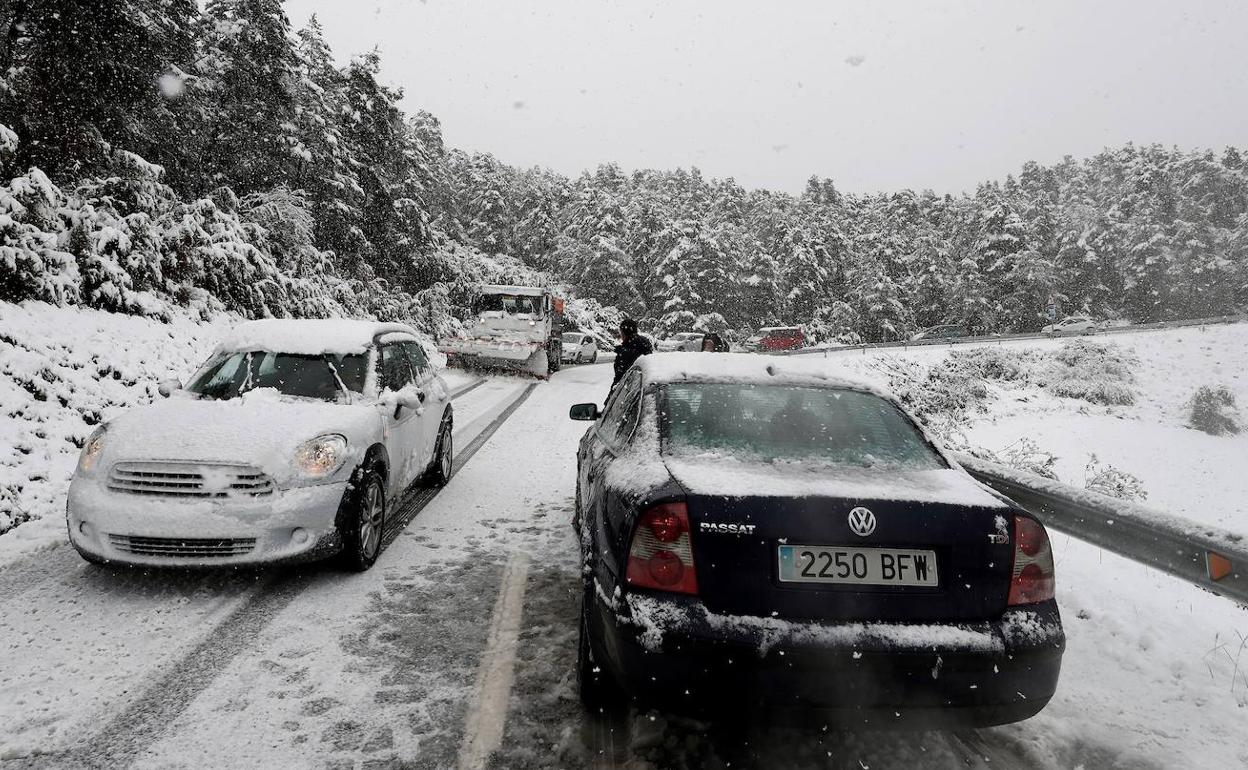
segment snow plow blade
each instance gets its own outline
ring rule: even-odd
[[[546,351],[541,348],[517,348],[483,351],[457,351],[449,348],[444,350],[448,366],[465,369],[506,371],[526,373],[545,378],[549,376],[549,365]]]

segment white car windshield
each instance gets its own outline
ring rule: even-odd
[[[362,392],[366,380],[368,356],[364,354],[350,354],[302,355],[255,351],[224,354],[211,360],[197,373],[186,389],[204,398],[216,400],[227,400],[257,388],[273,388],[284,395],[333,401],[345,395],[344,391]]]

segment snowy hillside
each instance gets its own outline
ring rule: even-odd
[[[991,453],[995,459],[1036,472],[1045,472],[1069,484],[1125,496],[1142,490],[1147,505],[1235,531],[1248,533],[1248,429],[1236,435],[1211,435],[1190,427],[1192,397],[1200,386],[1226,387],[1237,403],[1241,426],[1248,417],[1248,325],[1236,324],[1117,335],[1109,341],[1044,340],[831,353],[828,359],[855,371],[886,375],[920,414],[937,427],[952,448]],[[1072,366],[1059,360],[1072,351],[1082,351]]]

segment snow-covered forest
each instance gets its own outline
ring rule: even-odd
[[[1029,162],[1016,174],[956,197],[909,190],[871,195],[842,194],[830,179],[812,178],[801,195],[744,189],[730,179],[706,179],[696,170],[626,172],[609,162],[574,179],[545,169],[516,169],[488,155],[446,148],[436,116],[399,110],[400,91],[385,84],[378,55],[366,53],[339,67],[316,21],[295,31],[276,0],[125,0],[100,5],[79,0],[3,0],[0,11],[0,173],[0,297],[4,301],[35,299],[165,317],[176,304],[208,314],[218,307],[251,316],[369,314],[408,319],[435,335],[453,325],[472,281],[560,282],[588,300],[589,316],[616,317],[597,303],[635,316],[658,334],[688,328],[744,330],[772,323],[805,324],[815,339],[888,340],[936,323],[954,322],[985,331],[1029,331],[1044,323],[1045,306],[1140,322],[1241,312],[1248,302],[1248,162],[1236,148],[1216,153],[1133,145],[1047,166]]]

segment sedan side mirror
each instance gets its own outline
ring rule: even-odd
[[[176,390],[181,390],[183,386],[180,380],[176,379],[167,379],[158,383],[158,391],[161,396],[166,397],[170,397]]]
[[[572,420],[587,421],[595,421],[602,415],[595,403],[582,403],[573,405],[569,411],[569,416]]]

